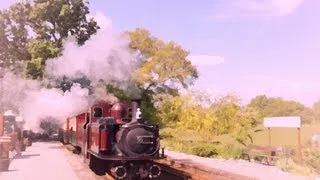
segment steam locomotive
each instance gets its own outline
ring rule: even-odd
[[[159,177],[161,173],[161,168],[153,161],[156,159],[164,158],[164,154],[159,152],[160,146],[159,131],[159,127],[142,120],[139,106],[140,102],[135,100],[131,104],[126,102],[112,103],[104,101],[100,101],[94,104],[88,111],[66,120],[60,133],[63,142],[71,144],[74,148],[73,153],[82,154],[85,163],[88,159],[90,169],[98,175],[110,174],[117,179],[153,179]]]

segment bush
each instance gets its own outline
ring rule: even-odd
[[[201,142],[185,141],[177,140],[173,138],[174,139],[165,139],[161,140],[161,145],[171,150],[176,151],[182,152],[195,155],[202,157],[216,157],[228,159],[239,159],[243,151],[241,148],[234,145],[229,144],[229,145]]]
[[[243,151],[243,149],[234,145],[228,144],[226,145],[219,145],[217,149],[217,156],[222,158],[229,159],[238,159],[240,158]]]
[[[320,174],[320,151],[319,149],[315,149],[307,148],[303,150],[303,157],[304,163],[307,165],[305,166],[309,166],[313,169]]]
[[[290,172],[295,174],[308,176],[313,175],[320,175],[320,150],[308,148],[304,148],[302,151],[303,164],[300,164],[295,161],[295,155],[294,151],[288,154],[282,154],[276,164],[279,167],[284,171]]]
[[[209,144],[196,144],[191,147],[191,153],[198,156],[205,157],[213,157],[217,155],[218,154],[217,151],[217,147],[213,145]]]
[[[166,129],[161,129],[160,132],[160,139],[171,139],[175,136],[173,136],[174,132],[174,130],[170,128],[164,128]]]

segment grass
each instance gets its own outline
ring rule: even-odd
[[[228,135],[218,136],[211,136],[207,134],[200,134],[193,131],[181,131],[171,128],[165,128],[160,130],[161,142],[161,146],[173,150],[205,157],[219,157],[228,159],[231,158],[240,158],[240,154],[244,151],[243,146],[238,143]],[[286,146],[293,150],[293,154],[289,156],[286,155],[280,158],[276,165],[282,169],[282,170],[301,175],[314,175],[319,171],[320,159],[320,151],[310,148],[310,141],[313,133],[320,133],[320,125],[303,125],[301,128],[301,143],[303,147],[303,164],[295,163],[294,148],[297,142],[297,130],[293,128],[271,128],[271,146]],[[257,127],[262,130],[253,135],[253,144],[258,145],[268,145],[268,129],[263,127]]]
[[[294,128],[271,128],[271,145],[274,146],[289,146],[291,147],[296,146],[297,142],[297,130]],[[320,133],[320,125],[303,125],[301,128],[301,144],[303,145],[308,144],[308,143],[311,139],[313,133]],[[258,132],[253,136],[253,141],[255,145],[268,145],[268,128],[260,128],[264,131]]]
[[[293,128],[271,128],[271,146],[280,146],[295,147],[297,144],[297,129]],[[303,125],[300,130],[301,134],[301,142],[302,146],[303,146],[309,143],[314,133],[320,133],[320,125]],[[263,131],[256,132],[253,136],[253,144],[256,145],[268,145],[268,129],[263,127],[259,127],[256,129],[260,129]],[[228,135],[225,135],[221,136],[215,137],[215,140],[225,143],[231,144],[232,143],[236,143],[234,139],[233,139]]]
[[[167,147],[172,148],[174,144],[179,143],[183,145],[185,143],[204,143],[215,144],[219,142],[223,144],[239,144],[235,140],[228,135],[216,136],[211,136],[207,134],[200,134],[193,131],[179,131],[175,129],[171,128],[165,128],[160,130],[160,134],[162,138],[162,145]],[[271,146],[284,146],[295,147],[297,143],[297,130],[293,128],[271,128]],[[309,143],[313,133],[320,133],[320,125],[303,125],[301,128],[301,143],[303,146]],[[253,145],[268,145],[268,129],[263,127],[259,127],[256,129],[260,129],[263,131],[257,132],[253,135]],[[173,141],[173,144],[170,144],[170,141]]]

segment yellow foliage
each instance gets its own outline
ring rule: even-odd
[[[208,98],[199,97],[192,94],[187,94],[185,95],[166,99],[160,106],[159,116],[163,123],[177,128],[181,130],[194,130],[202,134],[206,134],[210,136],[227,134],[231,134],[235,139],[242,143],[244,143],[250,139],[250,132],[251,134],[258,118],[258,112],[249,107],[241,107],[236,97],[232,96],[226,96],[216,100],[208,107],[201,104],[201,99],[207,100]]]

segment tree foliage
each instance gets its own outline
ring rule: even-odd
[[[260,112],[260,120],[262,123],[262,118],[265,117],[270,116],[268,117],[277,116],[301,116],[304,123],[309,123],[314,121],[314,115],[312,109],[306,107],[300,103],[295,101],[292,101],[284,100],[281,98],[268,97],[264,95],[260,95],[251,100],[250,104],[247,106],[255,108]]]
[[[240,106],[237,98],[233,96],[226,96],[216,100],[209,107],[197,102],[202,102],[197,97],[192,94],[183,95],[175,97],[165,100],[160,107],[160,111],[159,115],[164,124],[184,130],[194,130],[197,132],[205,134],[208,136],[217,136],[226,134],[230,134],[237,140],[243,144],[245,144],[251,139],[251,135],[258,119],[258,113],[254,108]]]
[[[87,16],[89,13],[88,2],[84,0],[35,0],[31,3],[16,3],[1,12],[0,13],[0,41],[1,45],[0,50],[1,67],[14,68],[16,63],[22,61],[25,65],[25,75],[34,79],[43,77],[43,73],[45,61],[50,58],[57,57],[62,49],[63,40],[64,40],[71,35],[75,37],[80,45],[85,43],[85,41],[89,39],[92,34],[96,33],[99,28],[97,24],[92,18],[88,20]]]
[[[188,88],[194,81],[198,76],[196,68],[192,65],[190,60],[187,59],[189,52],[185,50],[180,46],[173,42],[166,43],[161,40],[154,37],[145,29],[138,28],[135,31],[129,32],[131,39],[130,48],[139,52],[142,65],[140,69],[137,72],[136,79],[139,84],[139,87],[145,91],[150,90],[153,92],[162,93],[168,93],[174,95],[176,95],[179,88]]]
[[[187,59],[189,52],[185,50],[180,46],[173,42],[166,43],[150,34],[149,30],[138,28],[133,31],[127,32],[131,39],[130,47],[132,51],[138,52],[138,57],[139,55],[141,65],[139,69],[137,70],[135,78],[137,85],[142,92],[142,96],[143,100],[142,105],[142,110],[146,117],[155,120],[157,111],[154,105],[154,94],[166,94],[176,96],[179,94],[179,89],[188,88],[198,77],[197,69],[192,65],[190,60]]]
[[[30,55],[27,50],[26,47],[28,43],[29,39],[28,34],[28,30],[26,29],[27,23],[27,19],[29,12],[30,7],[21,3],[16,3],[9,8],[2,11],[0,11],[0,57],[1,61],[0,66],[5,67],[11,70],[13,69],[17,61],[30,59]]]

